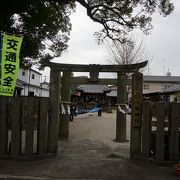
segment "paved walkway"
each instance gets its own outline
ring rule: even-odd
[[[162,167],[129,160],[129,143],[117,143],[112,140],[115,138],[115,126],[116,122],[115,120],[116,116],[115,112],[110,114],[103,113],[103,117],[97,117],[97,114],[90,115],[86,114],[75,117],[74,121],[70,123],[70,136],[68,141],[59,141],[59,153],[58,158],[27,162],[17,161],[10,161],[0,160],[0,179],[35,180],[33,179],[42,180],[50,179],[55,180],[101,180],[130,180],[128,179],[137,180],[155,180],[153,179],[162,180],[169,180],[180,179],[180,177],[176,176],[174,167]],[[127,136],[129,139],[130,119],[128,115],[127,122]]]

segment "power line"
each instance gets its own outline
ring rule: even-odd
[[[151,62],[154,58],[156,54],[159,49],[160,44],[164,36],[165,32],[167,28],[167,26],[169,22],[169,18],[167,18],[167,21],[165,23],[161,33],[160,37],[156,46],[151,60],[150,60]]]

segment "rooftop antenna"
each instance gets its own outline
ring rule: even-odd
[[[171,76],[171,73],[169,67],[168,69],[168,73],[167,71],[166,76]]]

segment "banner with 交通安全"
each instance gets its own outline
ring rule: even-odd
[[[1,47],[0,57],[1,61],[0,62],[1,64],[0,69],[1,67],[0,84],[0,95],[3,96],[13,96],[19,69],[19,55],[22,42],[22,37],[18,36],[11,35],[3,33],[1,35],[1,43],[0,47]]]

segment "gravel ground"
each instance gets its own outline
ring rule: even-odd
[[[59,142],[59,150],[58,157],[50,159],[35,161],[12,161],[0,160],[0,179],[11,180],[9,179],[24,180],[174,180],[179,179],[179,176],[175,175],[175,167],[163,167],[136,161],[129,160],[129,142],[121,143],[114,142],[115,135],[116,113],[103,113],[102,117],[97,117],[97,114],[88,114],[78,115],[69,125],[69,129],[70,133],[69,140]],[[127,137],[129,140],[130,121],[130,117],[127,115]]]
[[[79,139],[85,138],[92,139],[104,142],[105,143],[113,145],[117,144],[118,143],[114,143],[113,140],[115,138],[116,130],[116,113],[114,110],[113,113],[104,113],[103,112],[102,117],[98,117],[96,113],[90,114],[82,114],[77,116],[72,123],[70,121],[70,139],[78,140]],[[131,116],[127,115],[127,136],[129,139],[130,135],[130,117]]]
[[[70,154],[74,156],[77,156],[85,158],[86,157],[96,158],[98,157],[105,158],[108,156],[122,156],[126,158],[129,158],[129,142],[125,143],[120,143],[114,142],[114,140],[116,136],[116,113],[114,110],[113,113],[104,113],[103,112],[102,117],[97,117],[97,113],[87,114],[81,114],[74,118],[74,121],[69,123],[69,138],[68,142],[66,141],[60,141],[60,150],[59,155],[65,156],[69,156]],[[130,117],[128,114],[127,119],[127,137],[129,140],[130,134]]]

